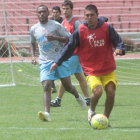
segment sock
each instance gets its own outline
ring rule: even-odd
[[[45,115],[50,115],[50,113],[49,112],[45,112],[44,111]]]
[[[96,111],[92,111],[90,107],[89,111],[91,115],[92,116],[96,114]]]

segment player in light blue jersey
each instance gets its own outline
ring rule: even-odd
[[[69,38],[70,34],[62,25],[57,22],[53,20],[48,20],[49,13],[48,8],[48,7],[44,5],[40,5],[37,9],[37,14],[39,21],[38,23],[31,27],[30,34],[30,38],[32,54],[32,63],[36,65],[35,50],[36,46],[36,42],[38,43],[39,53],[40,74],[40,80],[42,84],[44,92],[43,101],[44,107],[44,111],[42,111],[38,112],[39,118],[41,120],[47,121],[51,121],[50,112],[51,91],[51,89],[53,80],[60,79],[65,89],[70,93],[74,95],[77,101],[82,108],[86,108],[86,103],[84,99],[79,95],[75,87],[72,85],[70,77],[71,74],[68,62],[66,61],[59,67],[51,73],[50,72],[50,67],[53,63],[60,51],[63,47],[63,43],[65,43],[68,38]]]

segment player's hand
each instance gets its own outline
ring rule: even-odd
[[[56,70],[58,66],[58,64],[57,63],[53,63],[50,68],[50,72],[51,74],[52,70]]]
[[[115,56],[119,55],[123,55],[123,50],[119,49],[116,49],[114,52],[114,53]]]
[[[49,42],[50,41],[56,40],[56,37],[50,34],[46,35],[46,36]]]
[[[36,58],[34,57],[32,57],[32,64],[35,64],[33,65],[37,64]]]

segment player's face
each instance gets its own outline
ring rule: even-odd
[[[66,17],[64,18],[70,18],[72,15],[72,10],[69,5],[64,6],[62,7],[64,16]]]
[[[61,14],[58,10],[54,10],[52,11],[52,15],[54,19],[55,20],[59,20]]]
[[[44,24],[48,22],[48,18],[49,14],[48,10],[44,7],[39,7],[37,10],[37,15],[40,22],[40,23]]]
[[[92,27],[95,28],[97,24],[98,20],[97,21],[98,14],[99,13],[97,13],[93,10],[85,10],[84,15],[85,19],[87,22],[88,23],[88,27]]]

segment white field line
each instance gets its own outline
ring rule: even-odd
[[[115,60],[139,60],[140,58],[138,58],[134,56],[133,57],[119,58],[115,58]],[[31,60],[26,60],[23,59],[19,60],[12,60],[12,63],[24,63],[22,62],[27,63],[27,62],[31,63]],[[5,60],[6,61],[0,61],[0,63],[11,63],[9,59],[9,61]]]
[[[19,127],[0,127],[0,130],[54,130],[52,131],[57,130],[55,131],[59,130],[57,131],[61,130],[65,130],[63,131],[68,130],[74,130],[72,131],[79,130],[90,130],[93,128],[40,128],[26,127],[25,128]],[[140,128],[129,128],[131,129],[123,128],[107,128],[109,129],[99,130],[100,131],[120,131],[123,132],[121,131],[126,132],[140,132]]]
[[[128,58],[115,58],[115,60],[139,60],[140,58],[138,58],[132,57],[134,58],[130,57],[126,57]]]

